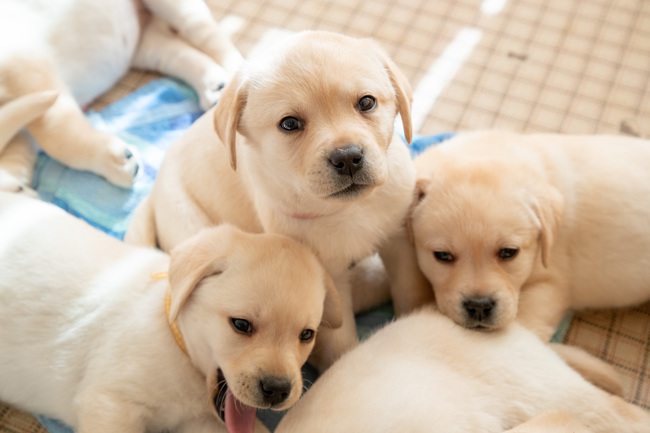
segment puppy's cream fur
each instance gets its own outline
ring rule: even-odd
[[[430,300],[431,295],[425,279],[420,275],[404,229],[404,222],[415,181],[415,173],[407,148],[394,133],[394,119],[399,112],[405,125],[406,139],[410,140],[410,88],[406,79],[384,52],[372,42],[326,32],[303,32],[292,36],[248,60],[226,88],[214,112],[202,117],[170,149],[159,172],[151,194],[136,213],[126,235],[127,242],[156,245],[167,251],[201,228],[227,221],[251,232],[265,231],[286,234],[312,246],[334,279],[343,303],[344,321],[341,331],[321,333],[324,348],[315,350],[316,362],[322,369],[357,342],[348,268],[379,249],[391,280],[391,289],[398,314]],[[337,168],[335,158],[355,147],[359,160]],[[294,131],[282,130],[282,121],[289,118],[296,119]],[[360,107],[365,97],[373,97],[377,104],[364,111]],[[347,168],[357,164],[354,173]]]
[[[423,310],[389,324],[344,356],[321,376],[315,384],[285,416],[275,431],[281,433],[433,432],[456,433],[474,432],[498,433],[553,411],[562,410],[595,433],[650,433],[650,414],[588,383],[530,331],[515,322],[491,333],[480,333],[458,326],[447,317],[428,307]],[[593,358],[591,362],[603,362]]]
[[[242,57],[213,19],[210,11],[203,0],[5,0],[0,3],[0,105],[34,92],[55,91],[61,95],[47,112],[28,126],[28,130],[45,152],[68,166],[97,173],[116,185],[130,187],[138,170],[138,159],[133,149],[116,136],[93,130],[80,109],[108,89],[131,67],[153,70],[180,78],[188,83],[197,91],[203,108],[207,109],[216,102],[225,83],[241,63]],[[16,182],[26,189],[31,181],[29,173],[17,172],[11,162],[5,167],[6,156],[0,149],[0,189],[14,191]],[[16,147],[12,154],[19,153],[24,165],[33,164],[34,157],[24,136],[9,141],[9,147]]]
[[[588,428],[583,424],[579,422],[570,414],[562,410],[558,410],[542,414],[504,433],[593,433],[593,430]]]
[[[517,318],[544,339],[549,339],[568,309],[623,307],[642,303],[650,298],[650,142],[623,136],[556,135],[548,134],[522,135],[508,132],[490,131],[462,135],[427,151],[416,159],[418,186],[412,211],[411,224],[420,266],[432,284],[440,310],[464,326],[493,329],[501,327]]]
[[[301,367],[315,343],[310,330],[316,331],[322,320],[325,325],[340,322],[340,309],[331,280],[309,249],[284,236],[269,234],[251,235],[227,225],[206,230],[180,244],[169,257],[159,250],[130,246],[109,237],[54,206],[14,194],[0,192],[0,400],[26,410],[61,419],[81,433],[164,431],[193,432],[227,432],[213,404],[215,395],[230,433],[253,431],[254,408],[286,409],[298,400],[302,390]],[[172,335],[163,303],[167,284],[171,294],[169,320],[177,322],[189,355],[180,350]],[[169,279],[153,279],[150,274],[169,270]]]
[[[41,116],[52,106],[58,97],[59,93],[55,91],[44,91],[24,95],[0,106],[0,152],[2,156],[0,163],[0,189],[9,192],[24,192],[29,195],[36,196],[35,192],[29,188],[25,188],[25,184],[19,179],[31,179],[33,170],[33,161],[36,156],[36,148],[24,132],[16,136],[22,128]]]

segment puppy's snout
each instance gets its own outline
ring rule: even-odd
[[[490,296],[475,296],[466,299],[463,303],[463,306],[469,318],[477,322],[488,322],[492,320],[493,316],[493,311],[496,305],[496,301]]]
[[[284,402],[288,398],[292,388],[291,380],[279,377],[268,377],[260,380],[260,389],[265,402],[271,404],[271,406],[275,406]]]
[[[329,155],[329,161],[336,171],[341,175],[346,175],[351,176],[361,169],[364,163],[364,157],[362,149],[356,145],[350,145],[337,148]]]

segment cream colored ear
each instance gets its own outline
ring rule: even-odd
[[[227,254],[234,228],[228,225],[222,225],[217,227],[206,229],[177,246],[171,253],[169,276],[169,281],[171,296],[169,319],[172,322],[176,320],[180,311],[201,281],[206,277],[220,274],[227,269]]]
[[[430,180],[423,178],[419,178],[421,179],[417,179],[416,184],[414,190],[412,201],[407,213],[406,222],[406,227],[408,235],[409,240],[411,245],[415,245],[415,238],[412,226],[412,214],[414,210],[417,206],[424,198],[426,194],[425,190]]]
[[[405,138],[410,145],[412,138],[412,121],[411,116],[412,92],[410,84],[407,78],[390,58],[384,50],[374,41],[370,40],[375,50],[381,58],[388,73],[396,95],[398,110],[402,120]]]
[[[321,326],[333,329],[341,328],[342,324],[342,307],[340,297],[337,289],[331,276],[326,272],[324,272],[324,282],[326,293],[324,304],[323,315],[321,322]]]
[[[236,170],[237,165],[236,148],[236,135],[239,121],[247,99],[247,90],[248,86],[241,80],[241,72],[238,72],[226,86],[215,108],[214,113],[213,121],[216,132],[228,153],[230,164],[233,170]]]
[[[536,195],[532,205],[534,211],[540,223],[540,237],[541,257],[543,266],[547,268],[549,264],[551,251],[564,211],[564,199],[558,190],[550,185],[546,185],[542,191]]]

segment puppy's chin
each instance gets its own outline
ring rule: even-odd
[[[364,171],[351,176],[331,176],[329,182],[321,183],[320,178],[318,183],[311,188],[314,194],[328,201],[349,202],[362,199],[371,194],[376,188],[381,186],[385,183],[386,177],[383,173],[379,173]]]
[[[346,202],[352,201],[363,198],[371,193],[375,189],[376,185],[372,185],[355,183],[351,183],[350,185],[345,187],[342,189],[327,196],[327,200],[328,199],[336,200]]]
[[[378,185],[376,184],[367,184],[347,183],[349,184],[335,188],[311,188],[299,195],[295,195],[292,200],[284,200],[281,204],[276,200],[268,200],[274,204],[274,207],[279,210],[284,214],[299,219],[312,219],[334,215],[344,210],[351,204],[364,199],[374,191]]]
[[[460,325],[468,329],[479,331],[483,331],[487,332],[496,330],[501,328],[501,326],[497,326],[493,324],[488,324],[483,322],[479,322],[470,320],[464,320]]]

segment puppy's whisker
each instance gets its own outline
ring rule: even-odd
[[[305,378],[303,381],[302,392],[305,393],[310,388],[313,386],[314,382],[310,380]]]
[[[210,391],[210,393],[211,395],[215,393],[216,392],[218,393],[221,388],[220,385],[222,381],[220,381],[220,382],[214,385]]]
[[[214,401],[217,411],[220,412],[224,409],[225,401],[227,390],[227,382],[225,378],[217,381],[217,382],[212,389],[210,394],[214,396]]]

